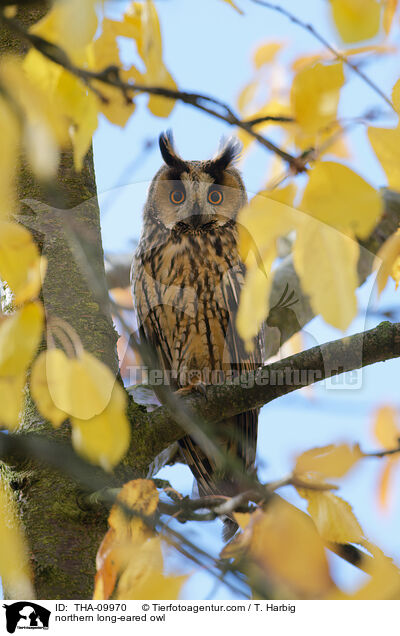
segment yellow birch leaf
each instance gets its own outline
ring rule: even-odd
[[[69,374],[68,360],[64,353],[59,349],[49,349],[39,354],[32,367],[30,382],[30,387],[32,396],[40,413],[56,427],[57,427],[68,417],[67,413],[59,409],[54,403],[49,387],[50,384],[58,382],[68,390],[68,383],[65,383],[65,371]]]
[[[21,599],[30,599],[35,598],[35,594],[32,583],[32,575],[30,569],[28,558],[28,549],[20,526],[15,508],[15,504],[9,489],[3,481],[0,481],[0,575],[3,583],[3,587],[8,594],[8,598]]]
[[[381,17],[382,4],[377,0],[330,0],[333,20],[344,43],[352,43],[372,38],[379,33]]]
[[[141,479],[136,479],[129,482],[124,485],[119,494],[117,500],[129,508],[134,510],[145,516],[152,516],[155,512],[157,508],[159,499],[158,493],[153,480]],[[129,520],[121,507],[116,504],[112,507],[108,521],[110,526],[116,533],[118,539],[123,540],[128,538],[132,538],[136,541],[143,540],[153,535],[153,531],[138,517]]]
[[[47,356],[46,360],[49,391],[55,406],[62,411],[79,419],[88,420],[102,413],[109,404],[116,380],[110,369],[93,355],[85,351],[76,358],[68,358],[60,350],[57,354],[53,353]]]
[[[331,492],[329,491],[320,491],[305,489],[297,489],[300,496],[308,501],[307,509],[315,524],[321,537],[326,541],[338,543],[360,543],[363,539],[363,531],[351,508],[350,504]]]
[[[279,202],[292,207],[297,191],[297,187],[294,183],[290,183],[287,185],[273,190],[268,193],[268,198]]]
[[[135,39],[139,55],[142,59],[146,69],[145,73],[134,72],[134,79],[144,84],[162,86],[173,90],[177,89],[176,84],[164,64],[162,57],[162,43],[160,26],[156,7],[151,0],[144,3],[138,2],[132,2],[125,14],[120,34]],[[161,117],[168,117],[175,104],[175,100],[155,95],[149,95],[148,108],[155,115]]]
[[[387,239],[378,252],[374,261],[374,269],[378,269],[377,278],[378,294],[381,294],[387,284],[389,276],[396,277],[393,276],[395,267],[400,254],[400,229],[399,229]]]
[[[283,47],[283,42],[271,41],[258,46],[253,55],[253,63],[256,69],[260,68],[264,65],[269,63],[273,61],[277,54]]]
[[[312,66],[304,68],[297,73],[292,83],[290,98],[293,117],[302,131],[308,134],[315,134],[321,129],[326,127],[335,120],[340,96],[340,90],[345,80],[342,63],[338,62],[331,64],[325,64],[317,63]]]
[[[400,434],[400,430],[397,424],[397,412],[392,406],[384,406],[379,408],[375,415],[374,426],[374,434],[380,446],[386,449],[393,449],[397,447],[399,443]]]
[[[253,514],[251,523],[244,531],[251,534],[249,553],[259,567],[266,570],[269,580],[288,587],[296,597],[313,599],[324,597],[333,587],[323,543],[310,518],[303,512],[279,498],[271,501],[266,511],[258,511]]]
[[[387,36],[389,34],[392,26],[394,16],[397,8],[398,0],[385,0],[383,16],[383,27]]]
[[[387,177],[389,187],[400,192],[400,128],[390,128],[368,127],[368,137],[372,147]]]
[[[378,482],[377,495],[378,504],[381,510],[388,510],[390,502],[389,498],[390,494],[393,501],[395,493],[393,489],[394,483],[393,484],[394,471],[398,466],[398,457],[394,456],[389,456],[386,461],[380,474]]]
[[[346,444],[340,445],[330,445],[311,449],[301,454],[297,459],[294,471],[296,475],[300,475],[304,473],[315,472],[323,475],[328,478],[341,478],[364,456],[358,445],[350,446]]]
[[[42,304],[38,302],[34,302],[25,305],[14,313],[4,318],[0,323],[0,377],[9,376],[16,376],[24,372],[29,365],[40,343],[42,335],[44,314]]]
[[[241,91],[237,99],[237,106],[240,113],[244,114],[248,106],[253,100],[257,91],[258,86],[258,82],[254,81],[247,84]]]
[[[309,180],[304,191],[303,198],[300,206],[302,210],[310,214],[315,218],[336,228],[350,231],[360,238],[366,238],[375,226],[383,211],[382,197],[376,190],[359,175],[343,164],[328,161],[318,162],[310,172]]]
[[[7,427],[10,431],[14,431],[18,428],[20,420],[20,415],[23,409],[25,397],[24,390],[26,380],[25,373],[23,373],[16,376],[0,377],[0,423]]]
[[[239,8],[235,2],[232,1],[234,0],[222,0],[229,5],[236,11],[240,14],[243,15],[244,12]]]
[[[237,319],[237,330],[246,343],[248,349],[252,349],[252,340],[257,334],[263,321],[267,316],[269,309],[269,296],[271,285],[270,271],[277,254],[276,247],[276,242],[279,236],[285,235],[296,226],[298,211],[269,197],[270,192],[261,192],[252,199],[249,204],[242,209],[238,217],[239,233],[239,247],[242,258],[246,265],[246,272],[245,283],[241,293]]]
[[[382,600],[398,598],[400,586],[400,574],[399,570],[390,558],[385,555],[378,547],[373,545],[366,541],[362,543],[373,556],[372,562],[368,562],[367,567],[367,571],[369,578],[364,585],[352,595],[348,595],[347,598],[353,600]]]
[[[357,310],[357,302],[355,292],[358,286],[357,266],[359,254],[359,248],[358,243],[330,226],[310,219],[299,228],[296,241],[293,248],[294,266],[301,279],[302,289],[310,298],[311,305],[315,314],[321,314],[325,321],[338,329],[345,330],[356,316]]]
[[[395,261],[393,265],[391,275],[393,279],[395,282],[395,289],[397,290],[400,284],[400,254]]]
[[[126,406],[126,393],[119,384],[115,382],[108,404],[101,413],[89,419],[80,419],[71,416],[72,432],[72,441],[76,450],[90,462],[102,466],[104,470],[110,471],[122,458],[128,450],[130,438],[130,426],[125,412]]]
[[[115,22],[106,18],[103,21],[101,34],[88,48],[89,65],[92,71],[100,71],[110,66],[114,66],[121,68],[122,64],[120,58],[119,50],[117,40],[118,32],[116,31]],[[128,102],[122,91],[116,87],[111,86],[101,82],[94,82],[94,85],[109,102],[105,103],[98,97],[99,111],[103,113],[111,123],[119,126],[124,127],[135,109],[135,104],[132,102]],[[121,71],[121,79],[125,81],[124,71]],[[134,66],[128,74],[129,79],[133,72]]]
[[[51,8],[41,20],[36,23],[30,28],[30,32],[40,36],[49,41],[61,47],[69,56],[77,65],[82,59],[86,45],[92,41],[96,32],[97,27],[96,4],[97,0],[86,0],[83,2],[80,0],[56,0]]]
[[[20,139],[20,132],[17,118],[10,108],[8,103],[2,98],[0,98],[0,132],[2,147],[0,155],[0,219],[9,219],[16,210],[16,192],[15,188],[16,178],[16,170],[18,163],[18,159]]]
[[[14,303],[19,304],[37,297],[41,287],[42,281],[42,264],[46,261],[42,261],[37,247],[33,240],[31,233],[21,225],[16,223],[0,221],[0,277],[7,282],[14,295]]]
[[[398,114],[400,114],[400,78],[395,84],[392,90],[392,103]]]
[[[251,351],[254,346],[253,339],[257,334],[264,320],[268,314],[269,308],[269,298],[271,287],[271,276],[266,275],[265,271],[257,267],[250,270],[246,273],[245,283],[241,291],[240,301],[236,324],[238,332],[245,342],[247,350]],[[276,249],[271,249],[269,257],[269,270],[276,257]]]
[[[161,543],[158,537],[149,538],[139,549],[134,544],[131,548],[131,554],[127,564],[123,570],[118,582],[116,597],[117,600],[130,599],[142,600],[151,599],[177,599],[182,586],[187,579],[187,576],[165,576],[163,573],[163,562],[161,548]]]

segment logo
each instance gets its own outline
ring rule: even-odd
[[[12,634],[14,633],[16,629],[48,629],[49,619],[51,612],[47,609],[33,602],[26,602],[20,601],[8,605],[4,604],[3,606],[6,612],[6,627],[8,632]]]

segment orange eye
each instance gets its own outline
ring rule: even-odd
[[[218,189],[213,189],[209,191],[208,196],[208,202],[214,205],[219,205],[221,204],[223,200],[223,196],[222,192]]]
[[[185,201],[185,192],[181,189],[177,189],[179,190],[174,190],[170,192],[170,199],[172,203],[176,205],[181,204]]]

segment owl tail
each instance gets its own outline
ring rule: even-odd
[[[221,470],[210,461],[202,450],[191,437],[185,436],[179,442],[183,456],[197,482],[199,497],[221,495],[232,497],[240,493],[243,487],[238,476],[227,473],[221,474]],[[218,424],[218,432],[222,438],[224,429],[228,431],[233,427],[234,433],[232,439],[222,439],[222,444],[227,447],[228,451],[241,460],[243,467],[243,471],[247,473],[254,468],[257,437],[258,410],[252,410],[223,421]],[[229,541],[237,531],[238,526],[233,517],[228,515],[224,518],[223,539]]]

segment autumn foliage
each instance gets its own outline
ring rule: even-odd
[[[122,129],[135,114],[137,96],[146,94],[149,113],[166,119],[186,87],[179,87],[163,60],[161,29],[155,4],[150,0],[130,3],[119,20],[107,17],[99,0],[56,0],[47,14],[24,34],[29,48],[25,56],[3,56],[0,62],[0,276],[3,283],[3,310],[0,316],[0,426],[13,434],[20,427],[27,385],[38,413],[56,429],[68,421],[73,448],[84,459],[111,474],[125,456],[130,443],[131,425],[127,414],[128,394],[109,368],[83,346],[78,333],[59,317],[47,315],[40,289],[46,274],[46,262],[30,231],[15,219],[19,212],[17,188],[20,154],[24,155],[36,179],[47,182],[56,177],[62,152],[72,152],[76,171],[81,171],[101,114]],[[270,297],[280,237],[294,235],[291,250],[294,266],[314,314],[344,333],[357,314],[358,266],[362,241],[369,236],[383,215],[383,195],[360,175],[352,163],[347,142],[347,124],[337,116],[343,86],[367,57],[394,54],[390,37],[393,21],[399,19],[397,0],[330,0],[330,15],[344,46],[340,52],[321,44],[321,52],[293,59],[285,73],[286,81],[274,84],[274,73],[284,49],[282,41],[266,40],[253,51],[253,75],[237,94],[235,132],[243,144],[243,157],[273,128],[280,130],[280,144],[265,185],[240,212],[240,252],[247,269],[236,326],[248,349],[271,311]],[[254,597],[269,593],[275,598],[338,599],[400,598],[400,573],[393,561],[367,539],[349,503],[336,494],[342,479],[368,455],[356,443],[314,448],[296,458],[290,475],[283,483],[263,484],[263,495],[251,496],[231,511],[241,530],[221,552],[220,561],[245,576]],[[116,497],[109,516],[109,528],[98,550],[94,599],[177,598],[188,576],[165,568],[167,555],[177,549],[160,519],[160,496],[169,497],[179,508],[181,495],[149,479],[135,479],[125,484]],[[0,482],[0,575],[16,598],[34,596],[27,545],[18,519],[18,509],[6,483]],[[400,78],[382,104],[394,114],[395,124],[384,128],[364,117],[369,143],[384,171],[389,189],[400,192]],[[398,457],[400,430],[397,409],[384,405],[374,416],[374,431],[382,463],[378,496],[381,506],[389,505]],[[351,594],[340,589],[333,580],[326,549],[339,553],[344,544],[356,546],[360,568],[370,576]],[[386,239],[375,259],[379,294],[391,279],[400,282],[400,233],[399,229]],[[307,514],[275,494],[282,485],[291,485],[307,504]],[[20,28],[13,7],[2,8],[2,25],[13,36]],[[121,59],[120,40],[135,46],[137,61],[130,65]],[[232,9],[245,14],[245,2],[224,0]],[[214,515],[223,518],[223,510],[214,505]],[[377,44],[358,44],[375,37]],[[266,99],[263,89],[267,81],[270,90]],[[199,100],[184,101],[195,107]]]

